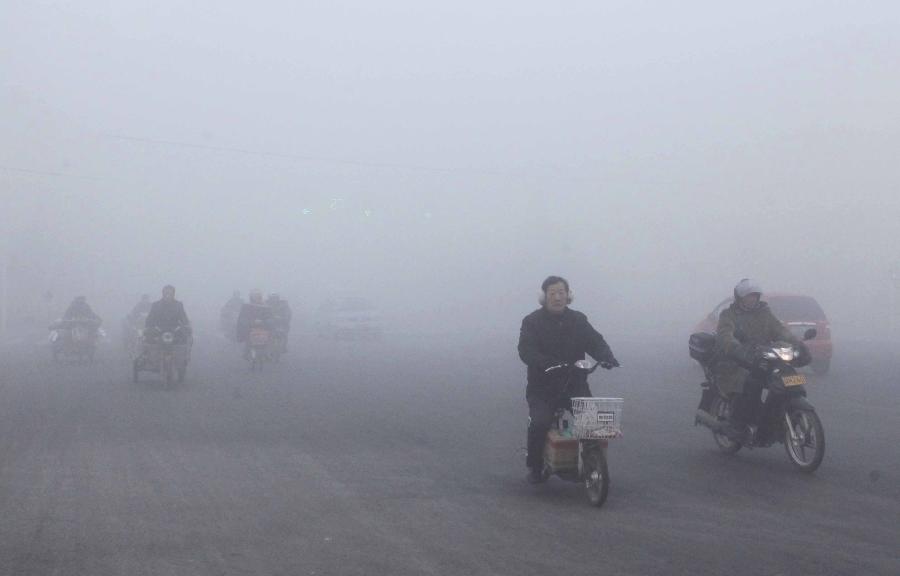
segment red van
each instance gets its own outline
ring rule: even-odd
[[[824,311],[815,299],[806,295],[783,293],[765,293],[762,299],[768,303],[775,316],[785,324],[800,339],[808,328],[815,328],[817,332],[816,338],[806,342],[812,356],[811,367],[816,374],[823,375],[829,371],[833,352],[830,326]],[[717,305],[710,314],[696,326],[695,331],[715,333],[717,327],[719,314],[733,302],[733,298],[727,298]]]

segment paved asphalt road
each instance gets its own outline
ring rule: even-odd
[[[590,508],[579,485],[554,480],[537,487],[525,484],[523,371],[510,338],[449,344],[434,338],[405,338],[376,343],[326,343],[303,339],[284,363],[253,375],[225,343],[200,339],[186,386],[170,392],[153,383],[131,384],[127,365],[116,350],[105,350],[94,365],[52,364],[44,351],[5,350],[0,357],[0,575],[69,575],[558,574],[900,575],[900,363],[890,351],[844,346],[830,376],[810,386],[810,397],[822,415],[827,437],[827,458],[815,476],[805,476],[792,469],[781,446],[724,456],[716,451],[709,432],[692,426],[700,373],[686,357],[686,341],[663,347],[621,343],[610,337],[624,368],[592,378],[594,394],[625,397],[625,437],[610,446],[611,494],[604,509]]]

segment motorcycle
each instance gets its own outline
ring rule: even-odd
[[[138,383],[140,371],[148,371],[162,375],[167,388],[173,387],[176,381],[180,384],[185,380],[192,344],[192,336],[189,326],[179,326],[172,331],[164,331],[158,328],[150,328],[144,331],[142,339],[142,353],[133,360],[133,382]]]
[[[95,356],[98,338],[102,335],[98,320],[88,318],[76,318],[55,321],[50,327],[49,341],[51,346],[51,353],[54,361],[58,361],[61,356],[73,357],[83,360],[93,361]]]
[[[709,362],[714,356],[715,336],[704,332],[691,335],[689,345],[690,355],[702,365],[706,379],[701,385],[701,401],[695,415],[695,424],[709,428],[719,449],[728,454],[737,453],[742,447],[753,448],[769,447],[778,442],[783,443],[790,461],[802,472],[813,473],[824,459],[825,447],[824,428],[815,409],[806,398],[807,376],[798,372],[794,364],[801,352],[788,342],[776,342],[763,348],[761,355],[768,365],[765,370],[758,370],[758,376],[764,379],[767,392],[757,427],[749,435],[734,428],[731,418],[737,395],[723,395],[716,386]],[[816,329],[809,329],[804,335],[804,340],[815,339]]]
[[[600,507],[605,503],[609,492],[610,478],[608,469],[607,452],[609,440],[621,437],[621,419],[623,398],[574,397],[568,405],[557,409],[553,426],[547,434],[545,443],[543,473],[545,480],[554,475],[566,481],[583,483],[589,501],[593,506]],[[568,370],[568,375],[563,391],[568,391],[575,378],[586,378],[601,365],[588,360],[580,360],[572,364],[562,364],[548,368],[545,372],[550,373],[559,370]]]

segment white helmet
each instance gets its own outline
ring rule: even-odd
[[[736,301],[750,294],[758,294],[761,296],[763,291],[760,285],[756,282],[748,278],[744,278],[738,282],[734,289],[734,297]]]

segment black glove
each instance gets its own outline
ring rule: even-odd
[[[615,368],[620,366],[619,362],[615,358],[611,356],[606,360],[600,362],[601,367],[608,370]]]
[[[759,368],[759,364],[762,357],[762,351],[760,346],[741,346],[732,357],[741,367],[750,370],[755,370]]]
[[[801,367],[808,365],[812,360],[811,353],[806,345],[801,344],[798,348],[799,353],[797,357],[794,362],[794,366]]]
[[[754,369],[763,372],[767,372],[771,366],[770,360],[765,357],[766,348],[757,345],[752,352],[752,359],[751,363]]]

